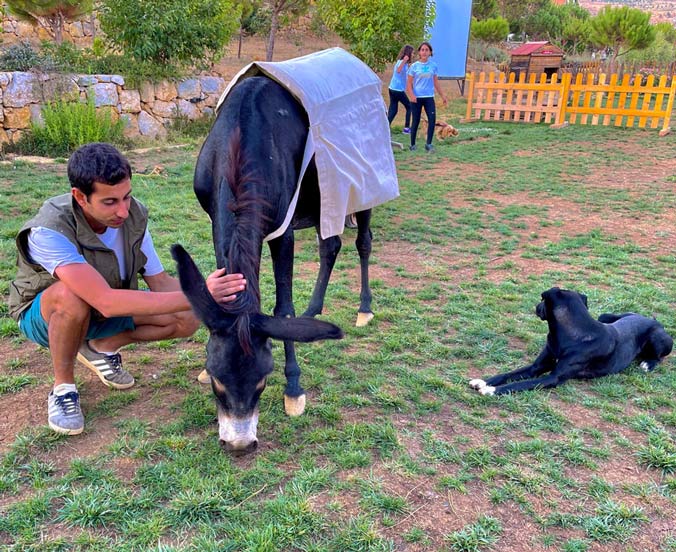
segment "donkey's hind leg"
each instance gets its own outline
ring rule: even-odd
[[[357,327],[366,326],[374,317],[371,307],[372,296],[369,283],[369,261],[372,248],[372,234],[370,229],[371,209],[359,212],[356,215],[358,229],[356,241],[356,247],[360,258],[361,280],[360,305],[356,322]]]
[[[323,240],[319,234],[319,229],[317,226],[317,233],[319,245],[320,263],[320,268],[308,308],[304,312],[303,316],[313,317],[322,313],[325,295],[331,274],[337,257],[342,245],[341,240],[339,236],[333,236]]]

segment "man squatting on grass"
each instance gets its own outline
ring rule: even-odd
[[[124,390],[134,385],[134,378],[122,366],[119,349],[127,344],[191,336],[200,326],[177,280],[165,272],[156,252],[147,226],[148,216],[146,208],[132,197],[130,164],[113,146],[102,143],[92,143],[77,150],[70,158],[67,169],[72,192],[47,199],[36,216],[23,225],[17,237],[18,273],[10,288],[9,312],[18,322],[20,330],[28,339],[49,348],[54,370],[54,387],[48,397],[48,423],[55,432],[74,435],[83,432],[84,422],[74,378],[74,365],[76,359],[94,372],[105,385]],[[225,274],[225,269],[219,269],[207,277],[207,287],[217,302],[223,303],[236,299],[233,294],[244,289],[246,283],[241,274]],[[151,291],[138,291],[138,275],[143,277]]]

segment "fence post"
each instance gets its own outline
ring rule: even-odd
[[[466,115],[465,118],[460,121],[463,122],[472,122],[471,114],[472,110],[472,105],[474,93],[475,81],[475,72],[470,72],[467,77],[469,84],[469,86]]]
[[[564,73],[560,83],[559,104],[555,122],[550,128],[559,129],[569,125],[565,120],[571,80],[572,76],[571,73]]]
[[[663,128],[660,130],[659,135],[661,137],[665,136],[670,133],[670,119],[674,104],[674,98],[676,95],[676,76],[673,76],[671,80],[671,84],[669,96],[667,103],[663,125]]]

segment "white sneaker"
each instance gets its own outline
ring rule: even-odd
[[[84,428],[84,417],[81,410],[79,402],[79,395],[77,391],[70,391],[60,395],[56,395],[52,389],[48,397],[48,423],[51,429],[58,433],[70,435],[76,435],[81,433]]]

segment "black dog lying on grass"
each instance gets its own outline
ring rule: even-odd
[[[468,384],[484,395],[494,395],[537,388],[555,387],[569,379],[589,379],[617,373],[625,369],[637,358],[641,361],[640,367],[646,371],[652,371],[661,360],[671,352],[673,344],[672,338],[657,320],[632,313],[617,314],[602,314],[597,321],[588,313],[586,296],[577,292],[564,290],[554,287],[542,293],[542,301],[536,306],[536,314],[548,323],[549,330],[546,345],[533,364],[507,373],[497,375],[487,379],[473,379]]]

